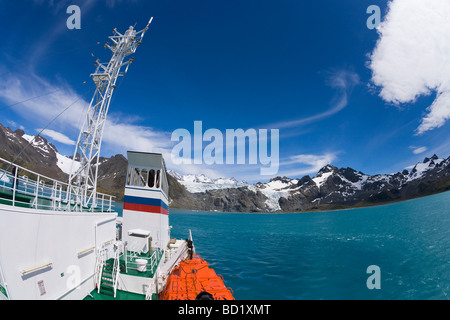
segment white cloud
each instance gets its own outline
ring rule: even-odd
[[[413,103],[421,96],[425,96],[435,93],[436,97],[432,105],[428,107],[421,123],[416,130],[416,134],[422,134],[430,130],[441,127],[450,117],[450,82],[448,78],[450,71],[450,18],[450,2],[446,0],[392,0],[389,4],[389,11],[384,21],[377,29],[380,37],[373,52],[370,56],[369,67],[372,71],[372,83],[381,88],[380,97],[387,102],[397,105],[404,103]]]
[[[170,154],[172,143],[169,134],[164,132],[158,131],[150,127],[143,126],[130,123],[125,123],[121,122],[111,114],[105,125],[103,140],[107,144],[115,148],[119,151],[125,154],[128,150],[133,151],[150,152],[161,153],[165,155],[165,159]]]
[[[36,130],[42,133],[41,134],[49,137],[58,142],[69,145],[74,145],[77,143],[62,133],[49,129],[43,129],[45,130],[40,129]]]
[[[428,114],[423,117],[421,125],[418,127],[417,132],[418,134],[422,134],[427,131],[436,128],[438,128],[444,125],[446,121],[450,119],[450,91],[446,91],[444,92],[439,92],[437,97],[429,108],[427,108]]]
[[[40,127],[46,129],[43,133],[58,142],[68,144],[74,144],[77,139],[88,103],[84,98],[88,98],[87,94],[83,96],[75,92],[70,86],[63,84],[54,85],[42,78],[34,75],[27,77],[11,73],[8,77],[0,78],[0,99],[10,105],[15,104],[12,109],[20,116]],[[120,115],[110,112],[105,125],[101,154],[121,154],[126,155],[127,151],[155,152],[163,154],[167,167],[184,174],[205,174],[212,178],[231,177],[240,174],[236,178],[243,179],[252,178],[259,179],[262,177],[256,173],[260,171],[260,165],[197,165],[176,165],[172,162],[171,153],[174,142],[170,140],[171,133],[162,131],[151,127],[136,124],[139,118]],[[68,110],[57,117],[62,111],[71,105]],[[48,129],[46,126],[53,121]]]
[[[82,96],[78,94],[66,84],[53,85],[44,79],[35,75],[31,74],[27,77],[20,74],[16,75],[12,73],[10,75],[0,78],[0,98],[8,104],[12,110],[24,118],[30,120],[39,125],[43,125],[56,118],[55,122],[59,124],[63,123],[71,127],[78,124],[88,104],[84,100]],[[63,110],[71,106],[68,110],[57,117]]]
[[[420,154],[428,150],[428,148],[426,147],[419,147],[411,146],[410,149],[413,149],[413,153],[416,154]]]
[[[281,162],[280,164],[281,170],[280,168],[281,173],[278,175],[284,175],[290,177],[300,177],[309,174],[313,174],[317,173],[320,169],[328,164],[332,164],[332,162],[336,160],[337,156],[335,153],[324,153],[326,154],[319,155],[305,154],[292,156],[287,160]],[[287,168],[292,166],[296,167],[292,169]]]
[[[6,123],[12,127],[14,128],[19,126],[18,125],[16,122],[15,122],[11,120],[7,120]]]
[[[83,96],[75,92],[69,85],[62,83],[54,85],[43,78],[32,74],[28,77],[11,73],[8,77],[0,78],[0,99],[10,105],[15,104],[12,108],[18,115],[32,122],[36,125],[46,129],[44,134],[61,143],[68,144],[75,144],[88,105]],[[153,152],[169,153],[171,144],[170,137],[167,133],[159,131],[149,127],[134,124],[121,117],[116,117],[112,111],[108,116],[104,131],[102,150],[105,146],[112,153],[120,153],[125,154],[127,150],[135,150]],[[92,88],[84,93],[94,92]],[[46,127],[50,124],[50,128]]]

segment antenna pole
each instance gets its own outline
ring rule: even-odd
[[[82,211],[83,207],[89,207],[92,211],[97,205],[97,198],[96,194],[98,167],[102,138],[107,115],[113,93],[116,86],[117,79],[124,76],[127,72],[130,65],[133,61],[134,57],[129,58],[126,62],[127,57],[135,53],[136,49],[140,45],[145,33],[148,29],[153,17],[142,31],[137,31],[131,26],[123,35],[114,28],[113,35],[108,37],[112,43],[105,42],[105,47],[112,51],[112,56],[107,64],[100,63],[98,59],[95,63],[96,71],[91,75],[96,87],[96,89],[91,101],[80,132],[74,154],[74,161],[79,155],[81,164],[78,170],[72,171],[69,177],[69,186],[76,199],[68,199],[68,207],[72,201],[75,201],[75,207],[74,211]]]

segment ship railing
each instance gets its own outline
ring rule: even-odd
[[[100,284],[102,273],[104,262],[104,261],[101,257],[100,253],[99,252],[96,256],[95,272],[94,279],[94,283],[99,293],[100,288]]]
[[[0,203],[20,207],[48,210],[61,211],[82,211],[113,212],[114,196],[96,192],[94,197],[87,195],[89,199],[83,207],[77,206],[77,199],[79,199],[79,192],[77,197],[76,193],[80,188],[37,173],[10,162],[0,157],[0,167],[7,168],[10,170],[0,169]]]
[[[103,267],[109,256],[110,246],[108,245],[103,244],[102,247],[97,250],[96,259],[96,269],[95,267],[96,274],[96,278],[95,282],[99,294],[100,292],[100,287],[102,276],[103,271]]]
[[[152,254],[148,257],[142,254],[137,253],[130,247],[130,251],[126,251],[127,270],[128,269],[134,270],[138,271],[144,269],[142,265],[135,260],[146,260],[145,270],[153,272],[155,269],[164,253],[158,248],[152,248]]]
[[[115,298],[116,296],[118,284],[118,279],[120,268],[120,257],[123,253],[124,249],[124,246],[122,242],[119,242],[115,244],[114,249],[115,247],[114,258],[114,262],[112,274],[113,283],[114,297]]]
[[[157,294],[157,285],[156,285],[158,277],[154,277],[154,281],[150,282],[150,283],[147,288],[145,296],[145,300],[152,300],[153,294]]]

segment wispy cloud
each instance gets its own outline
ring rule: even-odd
[[[14,106],[14,111],[22,117],[32,121],[38,126],[44,127],[70,105],[70,109],[60,115],[53,123],[51,127],[41,133],[57,142],[67,145],[74,145],[88,104],[84,97],[66,84],[62,83],[55,85],[36,75],[25,77],[20,74],[11,74],[7,77],[0,80],[0,99],[9,104],[19,103]],[[117,114],[113,112],[108,115],[103,138],[102,150],[112,154],[125,153],[129,150],[148,152],[158,152],[163,154],[168,168],[172,168],[182,173],[198,174],[203,173],[213,178],[226,177],[235,177],[240,180],[255,181],[267,181],[270,176],[261,176],[260,171],[261,165],[187,165],[177,166],[171,162],[171,153],[174,143],[170,140],[171,133],[135,123],[138,119]],[[320,155],[304,154],[288,157],[280,162],[280,172],[276,175],[284,175],[292,177],[301,177],[307,174],[312,174],[336,160],[336,153],[325,153]],[[40,95],[37,99],[29,100],[30,96]],[[79,102],[73,104],[74,100]]]
[[[360,83],[360,78],[355,72],[344,69],[336,69],[326,73],[327,77],[326,84],[330,87],[336,90],[336,94],[331,103],[331,108],[321,113],[308,117],[289,121],[279,122],[272,125],[272,127],[282,129],[280,128],[296,127],[321,120],[337,113],[345,108],[348,104],[349,96],[356,85]]]
[[[450,71],[450,37],[450,22],[448,18],[450,14],[450,2],[446,0],[425,1],[421,0],[391,0],[389,4],[389,11],[383,23],[378,27],[379,39],[374,50],[371,54],[368,66],[373,72],[372,83],[381,89],[379,94],[382,99],[397,106],[404,103],[413,103],[421,96],[436,94],[435,100],[427,109],[416,131],[416,135],[421,135],[428,131],[441,127],[450,119],[450,82],[448,78]]]
[[[318,172],[322,168],[328,164],[332,164],[337,158],[337,153],[325,153],[320,155],[308,154],[294,155],[285,160],[280,162],[281,169],[280,170],[280,174],[290,177],[301,177],[308,174],[313,174]]]
[[[42,134],[40,135],[44,135],[49,137],[58,142],[68,145],[76,145],[76,142],[68,137],[62,133],[49,129],[38,129],[36,130]]]
[[[13,128],[18,128],[22,130],[24,130],[24,127],[23,126],[18,124],[14,121],[10,120],[7,120],[6,123]]]
[[[419,154],[423,153],[429,149],[426,147],[420,147],[410,146],[410,149],[412,149],[414,154]]]
[[[43,133],[54,140],[69,145],[74,144],[89,104],[83,95],[79,94],[67,84],[61,83],[56,85],[39,76],[31,74],[27,77],[21,74],[10,73],[7,77],[0,78],[0,99],[9,105],[14,104],[13,110],[22,117],[46,129]],[[103,140],[109,150],[114,150],[118,153],[124,153],[130,149],[155,152],[169,153],[172,142],[168,133],[162,132],[149,127],[133,123],[126,118],[110,113],[106,122]],[[45,127],[51,122],[51,129]],[[91,93],[91,89],[85,91]],[[39,96],[35,99],[29,98]]]
[[[24,118],[28,120],[34,120],[35,123],[42,126],[52,119],[56,118],[64,109],[70,106],[70,112],[63,113],[58,118],[56,123],[72,123],[81,118],[88,103],[84,100],[83,96],[77,93],[67,84],[61,81],[58,85],[54,85],[45,79],[32,73],[26,75],[12,72],[0,79],[0,97],[11,109]]]

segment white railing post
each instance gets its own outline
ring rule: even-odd
[[[40,177],[38,174],[37,179],[35,185],[35,190],[33,204],[37,210],[38,199],[39,185]]]
[[[62,194],[62,185],[59,185],[59,189],[58,202],[58,210],[61,210]]]
[[[28,192],[27,187],[28,189],[28,176],[24,176],[24,183],[23,181],[24,187],[24,192],[26,193]]]
[[[125,266],[125,273],[129,272],[128,271],[128,262],[127,264],[128,257],[127,242],[125,242],[124,245],[124,250]]]
[[[56,183],[54,180],[53,182],[51,194],[52,206],[52,210],[56,210]]]
[[[13,191],[12,198],[12,205],[15,206],[15,198],[16,192],[17,176],[17,171],[18,171],[17,167],[14,167],[14,171],[13,184],[13,188],[12,193]]]

